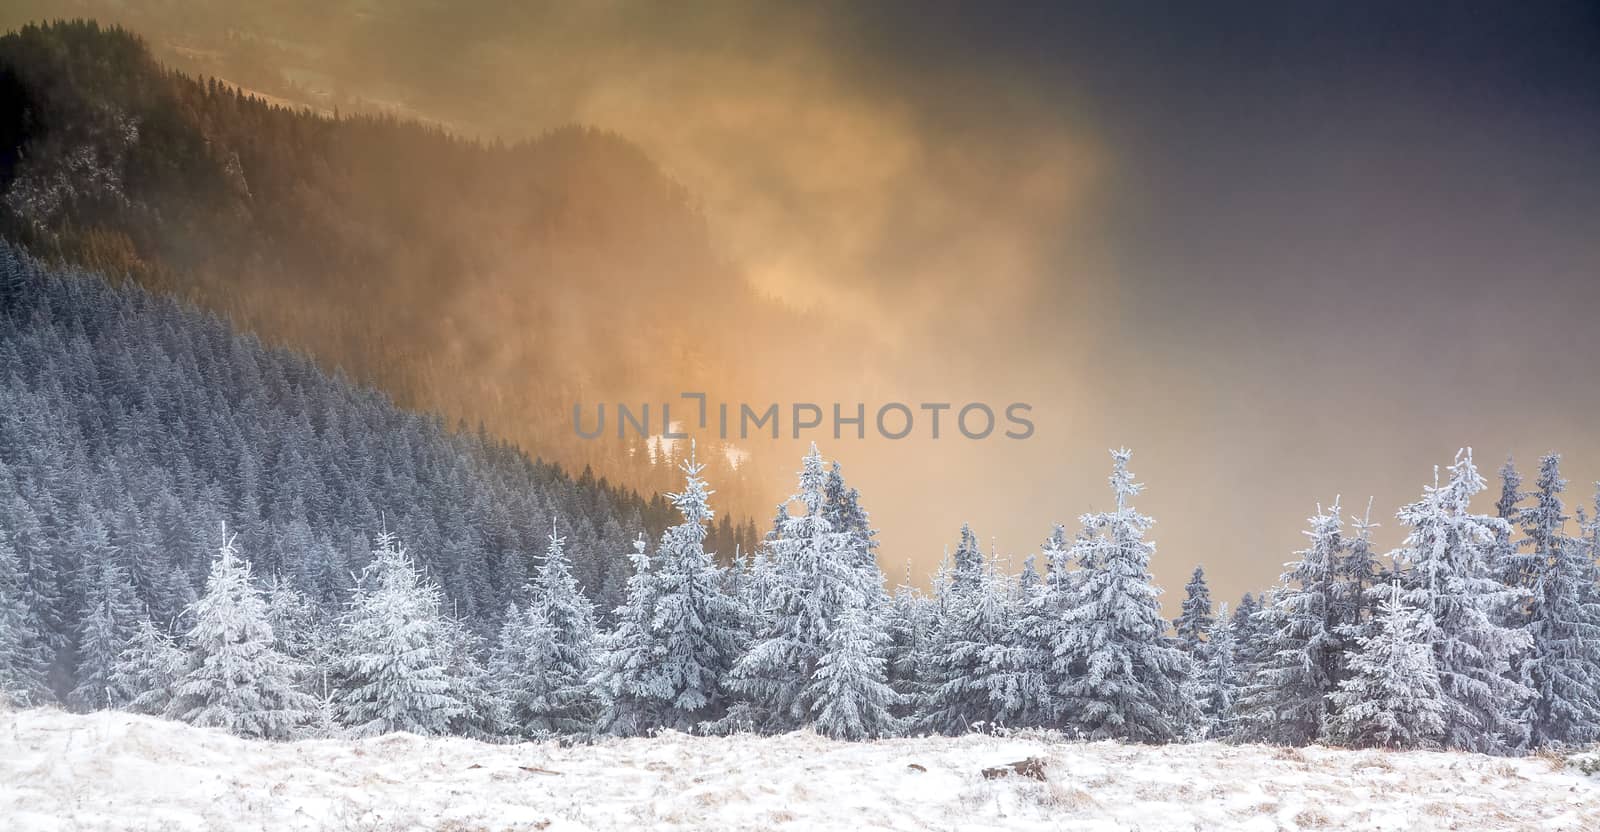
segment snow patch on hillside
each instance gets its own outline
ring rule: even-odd
[[[842,743],[803,733],[772,737],[694,737],[678,734],[567,747],[554,744],[501,745],[399,734],[357,741],[258,742],[120,711],[80,715],[39,709],[0,713],[0,817],[9,831],[146,829],[559,830],[885,829],[904,830],[1476,829],[1600,830],[1600,782],[1548,758],[1505,759],[1458,753],[1396,753],[1205,744],[1152,747],[979,736]],[[1035,756],[1046,760],[1047,782],[1019,777],[984,780],[982,768]]]

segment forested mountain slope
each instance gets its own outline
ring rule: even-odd
[[[263,578],[285,580],[331,610],[342,603],[380,528],[402,535],[413,556],[445,592],[446,610],[486,637],[496,631],[507,600],[524,582],[554,523],[567,538],[578,582],[609,612],[626,581],[628,542],[639,533],[655,536],[671,508],[585,474],[577,478],[484,435],[449,431],[438,419],[400,409],[385,395],[321,371],[303,355],[271,348],[190,305],[126,284],[115,287],[94,276],[50,273],[8,244],[0,243],[0,546],[12,554],[29,614],[39,616],[53,657],[51,685],[61,696],[74,685],[75,647],[100,610],[122,627],[145,610],[164,628],[174,628],[202,586],[226,524]]]
[[[80,21],[28,26],[0,38],[0,234],[47,260],[81,266],[190,298],[272,343],[289,345],[390,394],[399,404],[464,420],[576,470],[587,464],[641,490],[658,490],[676,480],[675,465],[654,465],[642,442],[580,441],[570,425],[573,402],[659,401],[712,379],[729,391],[754,375],[750,346],[739,347],[736,332],[759,331],[771,336],[795,324],[795,315],[754,296],[742,278],[717,259],[691,197],[633,144],[613,134],[574,125],[512,144],[465,141],[423,124],[373,116],[328,116],[276,106],[214,79],[193,79],[159,66],[140,39],[127,31]],[[706,454],[726,507],[741,516],[767,516],[773,494],[743,499],[742,477],[722,455]]]

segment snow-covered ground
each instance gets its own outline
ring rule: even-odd
[[[840,743],[805,734],[771,737],[704,738],[678,735],[568,747],[551,744],[494,745],[401,735],[358,741],[253,742],[189,726],[112,711],[82,716],[51,710],[0,712],[0,828],[7,830],[459,830],[720,830],[724,829],[1081,830],[1471,829],[1600,830],[1600,779],[1591,779],[1551,758],[1503,759],[1463,754],[1360,752],[1214,745],[1147,747],[977,736]],[[1032,756],[1044,758],[1048,780],[983,778],[983,768]]]

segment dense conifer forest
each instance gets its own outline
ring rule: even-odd
[[[438,419],[398,409],[386,396],[322,372],[302,355],[270,348],[185,303],[87,277],[49,278],[15,248],[0,248],[4,308],[0,310],[0,410],[0,549],[23,581],[32,648],[48,659],[50,695],[67,699],[86,677],[104,671],[78,629],[99,611],[107,617],[109,643],[120,644],[146,616],[164,632],[184,628],[222,538],[222,524],[253,563],[256,577],[294,588],[325,609],[337,608],[364,562],[372,535],[384,529],[406,538],[420,567],[441,587],[446,611],[486,637],[496,630],[505,604],[526,579],[552,523],[570,538],[575,575],[605,608],[615,605],[626,580],[630,540],[656,531],[670,518],[666,501],[618,488],[586,471],[577,477],[477,432],[451,432]]]

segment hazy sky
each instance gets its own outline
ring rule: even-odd
[[[1468,444],[1488,478],[1510,452],[1528,475],[1546,449],[1565,453],[1570,505],[1588,502],[1600,468],[1600,7],[1592,3],[889,3],[538,3],[333,0],[272,7],[205,5],[207,25],[258,29],[314,58],[321,70],[304,82],[377,90],[461,131],[517,138],[575,121],[613,129],[641,145],[696,196],[720,250],[755,287],[781,301],[845,323],[833,352],[747,333],[751,365],[784,367],[776,393],[787,401],[1030,401],[1038,434],[1026,442],[823,442],[824,453],[841,458],[882,530],[884,568],[895,578],[909,559],[923,576],[965,520],[1020,560],[1058,523],[1108,504],[1106,448],[1128,445],[1148,492],[1138,505],[1157,518],[1155,570],[1173,604],[1192,565],[1204,562],[1222,599],[1269,585],[1302,540],[1303,519],[1341,494],[1348,514],[1374,497],[1382,549],[1399,542],[1392,514]],[[686,367],[680,388],[738,397]]]
[[[1600,288],[1600,13],[1593,4],[1454,4],[1397,10],[1394,4],[1118,4],[1118,12],[921,3],[845,5],[831,11],[691,15],[664,22],[619,15],[626,50],[601,36],[582,47],[610,57],[574,98],[575,116],[635,135],[706,200],[709,215],[753,280],[787,300],[867,320],[882,340],[865,364],[881,373],[876,389],[927,400],[979,398],[1033,401],[1040,433],[1027,443],[826,444],[850,465],[884,529],[886,567],[909,555],[926,567],[964,519],[1020,557],[1057,522],[1105,504],[1106,447],[1128,444],[1149,491],[1141,506],[1157,517],[1158,575],[1173,593],[1196,561],[1207,564],[1223,597],[1268,584],[1302,541],[1303,518],[1341,494],[1348,512],[1374,498],[1384,547],[1399,542],[1392,516],[1462,444],[1474,446],[1486,477],[1512,452],[1526,470],[1549,448],[1566,453],[1571,503],[1587,502],[1600,467],[1597,437]]]

